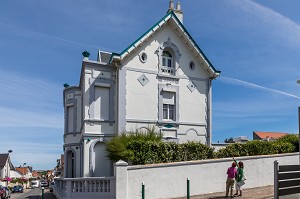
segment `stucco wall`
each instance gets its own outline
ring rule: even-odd
[[[207,120],[211,119],[207,116],[208,104],[207,96],[208,92],[208,74],[203,69],[200,62],[193,55],[187,46],[168,23],[152,37],[147,40],[125,59],[122,64],[126,65],[126,94],[125,98],[126,104],[126,130],[128,131],[143,127],[159,123],[158,128],[162,129],[161,133],[167,137],[178,138],[181,143],[189,140],[200,141],[207,144]],[[164,42],[170,42],[175,46],[180,55],[174,55],[176,62],[176,78],[171,79],[166,76],[160,76],[159,58],[157,51]],[[159,107],[161,91],[160,89],[168,85],[175,89],[178,96],[175,97],[176,105],[176,121],[167,121],[171,124],[175,124],[176,127],[169,128],[163,127],[167,124],[165,120],[159,119],[162,112]],[[143,74],[149,80],[144,86],[138,80]],[[143,52],[147,53],[147,61],[144,63],[141,61],[139,55]],[[189,69],[189,64],[192,60],[195,65],[194,71]],[[192,91],[187,86],[192,83],[197,88]]]
[[[186,181],[189,176],[190,182],[190,191],[191,195],[195,195],[225,191],[226,171],[232,162],[232,158],[228,158],[224,159],[206,160],[196,161],[175,163],[151,165],[139,166],[128,166],[126,171],[127,175],[128,198],[132,199],[141,198],[141,190],[142,182],[145,182],[145,191],[147,198],[163,198],[182,197],[186,196]],[[299,153],[293,153],[291,154],[243,157],[237,158],[237,161],[243,161],[245,166],[244,171],[247,179],[244,188],[249,188],[262,186],[273,185],[274,177],[274,168],[273,164],[275,160],[279,160],[279,164],[289,165],[287,164],[299,164]]]

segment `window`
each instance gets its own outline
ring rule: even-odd
[[[173,92],[163,92],[163,119],[166,120],[175,120],[175,93]]]
[[[193,71],[195,69],[195,65],[193,61],[191,61],[189,65],[190,70]]]
[[[163,119],[171,120],[175,120],[174,113],[174,107],[176,106],[168,104],[163,104]]]
[[[95,89],[95,106],[94,110],[95,114],[95,119],[108,120],[109,120],[109,88],[104,87],[100,87],[96,86]]]
[[[163,74],[169,74],[174,75],[174,67],[172,54],[168,51],[163,51],[162,56],[162,65],[161,70]]]
[[[72,133],[74,129],[73,127],[74,123],[74,107],[72,106],[68,106],[67,109],[67,123],[68,121],[67,126],[67,131],[68,133]]]
[[[147,54],[144,52],[142,52],[139,56],[141,62],[144,63],[147,61]]]

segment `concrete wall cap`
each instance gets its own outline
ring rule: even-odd
[[[120,160],[114,164],[116,165],[114,166],[128,166],[128,163],[122,160]]]

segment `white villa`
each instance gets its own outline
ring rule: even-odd
[[[0,185],[7,185],[7,182],[1,181],[7,177],[11,178],[12,177],[11,174],[14,169],[14,167],[12,163],[11,162],[9,153],[4,153],[6,154],[0,154]]]
[[[212,81],[220,75],[220,71],[216,70],[204,54],[183,25],[183,13],[179,3],[174,6],[173,0],[171,0],[167,14],[133,43],[120,53],[98,51],[98,60],[89,60],[89,53],[84,51],[79,86],[67,86],[64,90],[64,107],[65,117],[64,140],[64,174],[66,178],[113,176],[113,163],[106,157],[105,142],[112,137],[124,132],[136,129],[144,129],[153,126],[161,133],[164,139],[182,143],[192,140],[211,145],[212,129]]]

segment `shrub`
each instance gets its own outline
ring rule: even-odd
[[[244,156],[265,155],[273,154],[288,153],[295,152],[295,146],[292,144],[288,142],[280,141],[274,141],[268,142],[255,140],[253,141],[249,141],[244,144],[237,143],[229,145],[225,148],[221,149],[220,150],[216,152],[215,156],[219,158],[234,157]]]
[[[295,148],[295,152],[299,152],[299,136],[296,134],[290,134],[285,136],[284,136],[278,139],[276,142],[278,142],[291,143]]]
[[[148,129],[143,131],[144,130],[138,130],[131,132],[122,133],[122,134],[113,138],[108,142],[106,144],[106,149],[108,153],[108,157],[113,161],[117,161],[121,159],[125,161],[129,161],[132,157],[133,153],[132,151],[127,149],[127,144],[135,140],[151,141],[160,142],[161,138],[160,134],[155,132],[155,129],[156,128],[152,127]]]
[[[106,143],[108,156],[111,160],[116,161],[121,159],[128,162],[133,165],[144,164],[164,163],[196,160],[218,158],[236,157],[243,156],[266,155],[272,154],[289,153],[299,151],[299,140],[297,135],[288,135],[283,137],[278,140],[269,142],[255,140],[244,143],[236,143],[228,145],[228,146],[214,153],[214,148],[211,148],[206,145],[199,142],[190,142],[179,144],[172,142],[163,142],[159,133],[155,132],[155,127],[153,127],[145,131],[138,130],[131,132],[123,133],[119,136],[113,138],[108,142]]]
[[[145,164],[164,163],[195,160],[208,159],[213,158],[214,152],[213,154],[214,149],[207,146],[199,142],[190,142],[182,144],[177,144],[173,142],[158,142],[148,141],[136,140],[131,142],[127,144],[128,149],[132,151],[133,155],[131,161],[133,165],[140,164]]]

